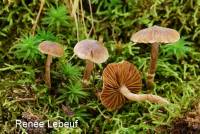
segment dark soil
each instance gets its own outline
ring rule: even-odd
[[[171,132],[173,134],[200,134],[200,103],[194,108],[196,109],[191,112],[186,113],[186,115],[182,118],[177,119],[173,122],[173,126]]]

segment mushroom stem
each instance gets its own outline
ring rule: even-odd
[[[157,67],[157,63],[159,48],[159,43],[153,43],[151,49],[151,56],[150,65],[147,77],[147,87],[150,88],[153,86],[155,73]]]
[[[51,88],[51,84],[50,73],[50,67],[52,60],[52,56],[48,54],[45,67],[45,83],[47,84],[48,88]]]
[[[165,104],[169,104],[169,103],[166,99],[156,95],[148,94],[135,94],[129,91],[127,87],[126,86],[122,86],[120,89],[120,91],[126,98],[130,100],[135,101],[141,102],[142,101],[146,101],[146,100],[152,103]]]
[[[86,85],[87,84],[89,80],[91,74],[94,67],[94,63],[89,60],[86,60],[86,67],[84,72],[83,81]]]

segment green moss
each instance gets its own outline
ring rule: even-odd
[[[199,44],[200,40],[199,36],[200,26],[198,23],[200,18],[199,7],[199,1],[190,0],[186,1],[182,0],[158,0],[122,1],[114,0],[110,1],[104,0],[91,0],[92,14],[90,11],[90,4],[89,0],[83,1],[81,10],[81,4],[75,3],[73,7],[66,0],[56,1],[46,0],[43,10],[38,23],[35,35],[31,35],[31,30],[40,6],[40,0],[26,1],[15,1],[5,0],[0,2],[0,76],[0,133],[11,133],[24,132],[25,134],[26,129],[15,127],[15,119],[22,119],[22,112],[30,111],[33,115],[40,115],[43,121],[68,120],[79,120],[79,127],[75,129],[56,128],[52,129],[47,129],[48,132],[57,134],[66,133],[126,133],[130,134],[147,133],[163,133],[160,128],[165,126],[165,132],[169,134],[173,119],[184,116],[185,112],[191,110],[193,102],[197,101],[200,96],[199,88],[200,78],[199,64],[200,60]],[[127,102],[120,110],[112,112],[108,111],[102,106],[100,101],[95,95],[96,90],[101,90],[102,86],[101,76],[103,68],[109,63],[123,60],[127,60],[135,64],[140,71],[145,81],[150,59],[150,45],[134,44],[129,41],[132,33],[152,25],[158,25],[173,28],[179,31],[182,37],[181,40],[173,45],[162,46],[160,50],[158,65],[155,79],[156,87],[151,91],[147,90],[144,83],[142,92],[157,94],[170,100],[171,104],[167,106],[162,106],[145,102],[140,103],[132,102]],[[88,88],[82,88],[81,83],[83,69],[85,65],[84,61],[73,56],[73,48],[78,41],[87,37],[95,39],[99,39],[99,35],[104,37],[104,44],[108,49],[110,56],[107,62],[101,65],[96,65],[91,83]],[[64,46],[65,50],[65,55],[59,59],[53,59],[51,70],[53,95],[47,88],[43,80],[45,58],[38,52],[37,45],[44,40],[49,40],[58,42]],[[64,111],[62,105],[67,106],[75,113],[72,117],[66,114],[66,108]],[[71,14],[73,10],[77,16]]]

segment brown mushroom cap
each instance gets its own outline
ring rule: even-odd
[[[52,55],[50,56],[60,57],[64,55],[64,50],[62,46],[57,43],[49,41],[44,41],[40,43],[39,46],[39,51],[45,54]]]
[[[168,28],[166,28],[158,26],[155,25],[155,26],[147,28],[144,29],[139,31],[132,35],[131,40],[132,41],[138,43],[172,43],[178,41],[180,39],[180,35],[179,34],[176,30]]]
[[[127,99],[121,94],[120,89],[122,86],[126,86],[131,92],[136,93],[140,91],[142,86],[142,83],[140,74],[136,67],[132,64],[126,61],[125,61],[121,63],[112,63],[107,65],[103,72],[103,89],[101,95],[101,100],[103,105],[107,108],[111,110],[117,109],[121,107],[126,101]]]
[[[108,59],[109,55],[107,49],[97,41],[95,40],[85,39],[87,40],[83,40],[77,43],[74,48],[74,52],[78,57],[82,59],[86,59],[91,61],[95,63],[102,63],[106,61]]]

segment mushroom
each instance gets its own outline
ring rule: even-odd
[[[103,71],[103,89],[100,98],[103,105],[110,110],[112,110],[119,109],[126,101],[127,100],[138,101],[138,102],[147,100],[153,103],[164,104],[168,104],[169,102],[165,99],[159,96],[154,95],[150,94],[135,94],[140,91],[142,87],[142,83],[140,74],[136,67],[132,64],[126,61],[119,63],[114,63],[108,64],[106,68]]]
[[[50,70],[50,67],[52,60],[53,55],[55,57],[60,57],[64,55],[64,50],[62,46],[57,43],[49,41],[44,41],[39,44],[39,48],[38,48],[40,52],[48,55],[47,58],[45,68],[45,83],[47,84],[48,88],[51,88]]]
[[[86,84],[88,83],[91,73],[94,67],[94,63],[95,63],[99,64],[104,62],[108,59],[109,55],[107,49],[99,42],[95,40],[90,39],[86,39],[79,42],[75,45],[74,50],[75,55],[76,55],[81,59],[87,60],[86,61],[86,65],[83,78],[83,82]]]
[[[155,26],[147,28],[144,29],[139,31],[132,35],[131,40],[132,41],[138,43],[149,43],[152,45],[151,50],[151,56],[150,65],[147,77],[147,86],[148,88],[152,88],[153,87],[154,79],[156,68],[156,67],[158,56],[159,47],[160,43],[172,43],[177,41],[181,38],[180,37],[179,33],[175,30],[168,28],[166,28],[158,26],[155,25]]]

